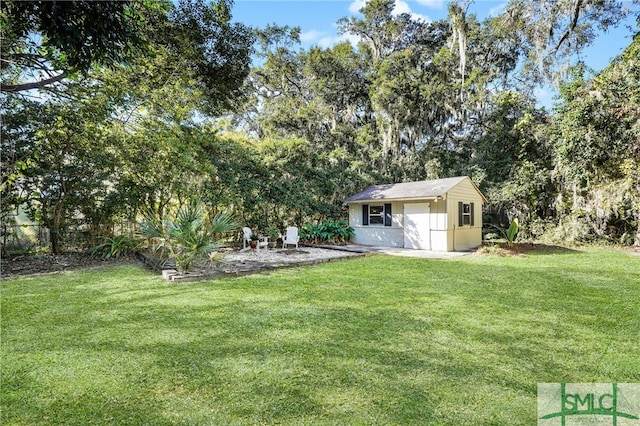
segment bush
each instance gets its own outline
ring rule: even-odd
[[[108,237],[104,239],[104,242],[92,248],[90,253],[93,255],[101,255],[101,257],[105,259],[114,258],[116,259],[134,252],[141,246],[139,241],[128,237],[125,235],[121,235],[116,237]]]
[[[517,218],[514,218],[511,222],[509,227],[506,229],[496,225],[491,225],[491,227],[499,231],[507,242],[508,246],[512,246],[517,236],[519,229],[519,223]]]
[[[206,259],[218,248],[223,244],[222,235],[235,230],[238,226],[229,214],[221,213],[210,218],[205,214],[203,205],[199,203],[191,203],[179,209],[173,218],[168,217],[163,220],[158,220],[149,215],[141,224],[142,235],[155,241],[155,250],[160,252],[163,257],[174,259],[179,272],[184,273],[190,271],[195,261]]]
[[[561,219],[559,223],[555,226],[550,226],[546,228],[544,234],[539,236],[539,240],[545,243],[554,244],[576,244],[594,242],[597,240],[592,231],[587,219],[578,215],[567,215]]]
[[[306,223],[302,226],[299,237],[307,242],[316,244],[320,243],[341,244],[350,240],[356,235],[353,229],[346,220],[341,220],[337,221],[329,220],[316,225]]]

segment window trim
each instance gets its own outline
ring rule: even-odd
[[[392,227],[393,220],[392,219],[392,203],[377,203],[375,204],[363,204],[362,207],[362,216],[363,214],[362,223],[363,226],[371,226]],[[381,209],[380,213],[372,214],[371,212],[373,208],[379,208]],[[375,221],[377,223],[372,223],[371,218],[376,218]]]
[[[458,201],[458,226],[461,227],[467,226],[474,227],[474,217],[475,215],[474,202],[468,202]]]

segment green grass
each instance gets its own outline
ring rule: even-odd
[[[574,251],[564,250],[509,258],[471,256],[448,261],[375,256],[226,280],[173,285],[139,267],[129,266],[3,280],[2,285],[2,351],[1,424],[6,425],[123,425],[357,424],[535,425],[537,382],[640,382],[640,258],[623,252],[598,250]]]

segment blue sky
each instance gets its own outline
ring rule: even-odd
[[[300,26],[302,30],[302,41],[305,46],[317,45],[323,47],[329,47],[340,40],[337,31],[336,23],[341,17],[357,15],[365,0],[236,0],[233,10],[234,20],[253,26],[261,27],[269,23],[276,23],[280,25]],[[442,0],[396,0],[395,13],[411,13],[414,17],[432,21],[447,17],[447,2]],[[482,19],[486,17],[491,13],[499,13],[506,3],[502,1],[485,1],[475,1],[470,8],[470,13],[475,13]]]
[[[268,24],[288,25],[301,27],[301,35],[302,47],[308,48],[314,45],[322,47],[329,47],[346,38],[338,35],[336,23],[340,18],[357,15],[365,0],[236,0],[232,12],[234,20],[255,27],[263,27]],[[622,25],[618,28],[600,34],[593,45],[583,51],[581,58],[590,67],[597,71],[601,70],[631,42],[631,32]],[[416,17],[431,21],[447,18],[447,0],[396,0],[396,13],[409,13]],[[506,5],[506,0],[475,0],[469,9],[469,13],[476,14],[480,20],[501,13]],[[551,105],[552,95],[548,89],[541,89],[538,94],[539,102],[544,105]]]

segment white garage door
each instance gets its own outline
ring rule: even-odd
[[[430,205],[427,203],[413,203],[411,204],[404,204],[404,247],[406,248],[430,250],[430,230],[429,226],[430,220]]]

